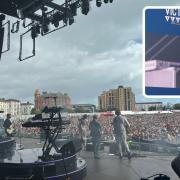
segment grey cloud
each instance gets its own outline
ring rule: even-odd
[[[21,63],[17,61],[18,53],[18,45],[19,41],[18,36],[13,35],[12,40],[12,48],[11,52],[3,56],[0,65],[0,97],[15,98],[22,100],[28,100],[33,101],[34,89],[39,88],[40,90],[68,92],[72,98],[73,103],[84,102],[97,103],[97,96],[104,90],[116,87],[121,84],[125,86],[132,86],[138,100],[142,99],[142,77],[141,79],[142,67],[141,45],[134,40],[141,38],[141,22],[142,8],[146,5],[172,5],[179,2],[176,0],[172,0],[156,1],[158,0],[145,1],[125,0],[127,1],[114,0],[114,4],[103,5],[103,8],[98,8],[93,5],[90,13],[86,16],[79,14],[76,18],[76,23],[71,26],[44,37],[37,38],[37,48],[36,57],[27,61]],[[30,39],[26,39],[24,46],[24,54],[31,53]]]

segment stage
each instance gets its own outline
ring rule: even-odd
[[[108,153],[102,153],[101,155],[101,159],[97,160],[93,158],[93,156],[92,152],[81,152],[80,154],[82,158],[84,158],[87,162],[87,176],[84,180],[96,180],[94,179],[101,180],[138,180],[142,177],[146,177],[150,176],[154,174],[161,173],[168,175],[173,180],[179,180],[179,179],[171,167],[171,163],[172,159],[176,156],[169,155],[171,156],[167,156],[166,154],[151,153],[143,152],[135,152],[137,153],[141,153],[141,155],[145,155],[147,157],[135,157],[130,160],[130,162],[127,158],[123,158],[121,161],[117,156],[106,154]],[[22,142],[26,149],[27,148],[38,147],[36,146],[41,147],[41,144],[39,144],[39,140],[37,139],[24,138],[23,137]],[[16,139],[17,143],[19,142],[19,139]]]
[[[87,176],[85,180],[92,180],[96,179],[101,180],[138,180],[142,177],[146,177],[150,176],[154,174],[161,173],[165,174],[171,177],[172,180],[177,180],[179,179],[172,169],[170,164],[174,156],[157,156],[157,154],[149,154],[149,156],[145,157],[141,157],[133,158],[129,161],[127,158],[123,158],[121,161],[117,156],[105,154],[100,155],[102,156],[100,160],[94,160],[92,157],[92,153],[88,152],[84,153],[84,151],[81,155],[87,162],[88,167],[87,170]]]

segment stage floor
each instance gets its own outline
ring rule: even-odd
[[[146,157],[139,157],[133,158],[129,161],[126,157],[121,160],[116,156],[112,155],[104,154],[101,155],[101,159],[95,160],[97,159],[92,158],[92,153],[88,152],[84,153],[84,151],[81,155],[87,162],[88,166],[88,170],[86,179],[84,180],[96,180],[94,179],[103,180],[139,180],[143,177],[148,177],[154,174],[156,174],[160,173],[168,175],[171,179],[172,180],[177,180],[179,179],[172,169],[171,166],[171,162],[174,157],[175,156],[157,156],[157,154],[152,154]]]
[[[141,155],[144,154],[148,156],[144,157],[139,157],[133,158],[129,161],[126,157],[121,160],[116,156],[107,154],[108,153],[101,153],[101,159],[98,160],[93,158],[93,156],[92,152],[82,152],[81,151],[80,156],[86,160],[88,165],[87,170],[87,176],[84,180],[140,180],[141,177],[146,177],[150,176],[154,174],[162,173],[167,175],[170,176],[171,180],[179,180],[179,179],[171,167],[171,163],[172,159],[176,156],[168,156],[156,153],[153,153],[141,152]],[[42,144],[38,144],[39,140],[32,139],[28,138],[22,139],[22,144],[27,148],[39,147],[43,145]],[[17,138],[17,143],[19,143],[19,141]]]

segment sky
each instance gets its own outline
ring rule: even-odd
[[[178,5],[178,0],[126,0],[114,0],[113,3],[103,4],[101,8],[95,7],[95,0],[91,1],[91,10],[87,16],[84,15],[79,11],[74,24],[46,36],[38,36],[36,46],[36,56],[23,62],[18,62],[19,44],[19,34],[11,34],[11,51],[2,55],[0,66],[0,98],[13,98],[21,100],[23,102],[27,101],[34,102],[34,93],[37,88],[41,91],[68,93],[71,98],[73,104],[78,103],[91,103],[97,105],[98,97],[104,90],[114,89],[121,85],[131,87],[136,96],[136,102],[153,101],[174,102],[172,103],[180,102],[178,99],[147,99],[143,97],[142,92],[142,10],[145,6],[164,5]],[[23,54],[28,55],[32,49],[32,43],[29,35],[24,39],[23,46]],[[8,18],[14,21],[14,19]]]

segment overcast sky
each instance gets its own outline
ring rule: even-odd
[[[101,91],[119,87],[117,85],[131,86],[133,91],[136,95],[136,101],[150,101],[150,99],[145,99],[142,95],[142,43],[141,35],[142,31],[142,10],[144,6],[151,5],[178,5],[178,0],[126,0],[116,0],[111,4],[105,4],[100,8],[96,8],[94,0],[91,5],[91,10],[87,16],[83,15],[79,12],[74,24],[47,36],[43,37],[38,37],[37,41],[36,56],[33,58],[23,62],[18,62],[19,34],[13,34],[11,38],[11,51],[3,55],[0,64],[0,98],[15,98],[24,101],[34,102],[34,93],[35,89],[40,89],[40,91],[57,92],[68,93],[72,99],[72,103],[90,103],[97,104],[97,98]],[[23,51],[28,54],[31,49],[31,41],[25,39]],[[170,99],[165,101],[177,102],[179,101]]]

